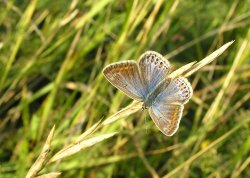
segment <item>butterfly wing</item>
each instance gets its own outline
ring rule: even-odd
[[[193,91],[191,85],[187,79],[183,77],[178,77],[171,81],[169,85],[161,92],[159,94],[156,98],[155,101],[155,103],[169,104],[174,103],[183,104],[187,103],[190,98],[192,97],[193,93]]]
[[[149,108],[149,113],[152,119],[160,131],[167,136],[172,136],[177,130],[179,126],[180,121],[182,114],[184,106],[182,105],[177,104],[173,104],[163,105],[160,104],[156,105],[151,105],[153,106]]]
[[[167,59],[166,59],[160,54],[156,52],[152,51],[148,51],[141,55],[139,62],[139,66],[141,71],[142,77],[142,79],[144,83],[147,88],[148,93],[150,93],[154,91],[157,86],[164,78],[169,72],[170,70],[170,65]]]
[[[154,122],[160,130],[163,133],[168,136],[172,136],[177,130],[178,129],[182,114],[184,108],[184,104],[188,102],[188,101],[191,97],[193,93],[192,87],[191,86],[187,79],[182,77],[179,77],[170,82],[170,83],[156,98],[149,110],[149,113],[152,118]]]
[[[123,62],[119,62],[111,64],[105,67],[103,70],[104,75],[111,84],[125,93],[125,94],[133,99],[141,101],[146,97],[146,89],[141,79],[139,70],[138,65],[135,61],[121,61]]]

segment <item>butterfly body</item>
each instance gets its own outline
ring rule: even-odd
[[[169,85],[170,81],[170,80],[171,79],[167,78],[165,79],[156,86],[154,90],[147,95],[143,103],[143,109],[147,109],[151,106],[153,105],[156,100],[157,96]]]
[[[176,132],[178,128],[184,106],[188,101],[191,97],[193,92],[190,84],[187,79],[183,77],[179,77],[172,79],[168,78],[167,76],[170,70],[170,65],[168,61],[160,54],[156,52],[152,51],[148,51],[140,57],[139,63],[132,60],[119,62],[111,64],[104,68],[103,72],[105,76],[110,83],[120,90],[133,99],[143,102],[142,109],[149,109],[149,113],[154,122],[161,132],[168,136],[172,136]]]

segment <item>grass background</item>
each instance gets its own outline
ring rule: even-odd
[[[249,123],[250,113],[250,29],[250,0],[220,1],[164,0],[94,0],[78,1],[56,0],[28,1],[0,0],[0,142],[0,177],[24,177],[40,153],[51,128],[55,125],[55,130],[50,152],[47,159],[69,144],[103,118],[110,116],[128,105],[132,101],[103,78],[102,70],[105,65],[122,60],[136,59],[147,50],[154,50],[164,55],[171,63],[175,69],[190,62],[200,60],[228,41],[235,40],[232,46],[212,63],[206,66],[189,78],[194,89],[194,95],[189,103],[185,105],[185,110],[178,132],[172,137],[167,137],[158,131],[146,112],[137,112],[124,117],[118,115],[119,120],[101,127],[85,138],[100,137],[108,133],[119,132],[107,140],[92,145],[68,157],[45,166],[39,174],[43,174],[57,171],[61,173],[61,177],[205,177],[250,177],[250,127]]]

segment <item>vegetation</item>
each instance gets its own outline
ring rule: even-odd
[[[84,1],[74,0],[49,1],[27,0],[20,1],[10,0],[0,0],[0,177],[32,177],[43,175],[54,177],[131,177],[211,177],[250,177],[250,123],[250,29],[250,9],[248,0],[221,1],[163,0],[88,0]],[[153,50],[162,53],[170,62],[175,70],[194,61],[200,61],[214,51],[232,40],[236,41],[226,49],[224,53],[208,64],[208,58],[201,63],[207,65],[195,72],[188,78],[194,89],[194,94],[190,102],[186,105],[179,129],[173,137],[167,137],[158,130],[146,112],[140,111],[140,103],[134,102],[111,85],[103,76],[102,70],[105,65],[121,60],[136,59],[147,50]]]

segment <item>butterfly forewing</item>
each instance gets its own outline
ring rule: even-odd
[[[123,62],[119,62],[111,64],[104,68],[103,72],[105,76],[111,84],[122,91],[127,95],[133,99],[141,101],[145,98],[146,94],[146,88],[142,82],[140,75],[139,69],[137,63],[134,61],[121,61]]]
[[[177,130],[179,126],[180,121],[182,114],[184,106],[183,105],[175,104],[167,104],[169,105],[163,104],[158,104],[158,103],[154,105],[149,109],[149,113],[152,119],[161,132],[167,136],[172,136]]]
[[[163,80],[167,73],[168,74],[170,70],[170,65],[168,61],[160,54],[156,52],[152,51],[148,51],[141,55],[139,62],[139,66],[141,71],[142,77],[143,82],[144,82],[148,92],[149,93],[153,92],[158,84]]]

